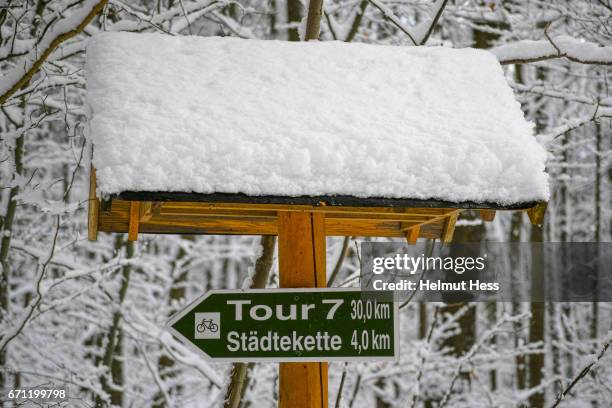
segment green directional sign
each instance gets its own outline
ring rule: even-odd
[[[359,289],[273,289],[269,290],[212,290],[197,299],[169,320],[168,327],[171,332],[185,343],[192,346],[209,358],[218,361],[274,361],[278,362],[303,361],[393,360],[399,358],[398,325],[398,311],[391,292],[364,293]]]

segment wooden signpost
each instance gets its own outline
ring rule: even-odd
[[[390,199],[362,199],[350,197],[252,197],[239,194],[212,194],[125,192],[102,202],[95,196],[95,172],[92,168],[89,213],[89,238],[95,240],[99,231],[127,233],[130,240],[136,240],[141,233],[262,235],[278,235],[279,297],[267,296],[282,303],[283,289],[311,288],[326,288],[326,252],[325,241],[327,236],[365,236],[402,237],[412,244],[419,238],[439,239],[450,243],[458,215],[463,209],[479,209],[485,219],[492,219],[496,210],[526,210],[533,223],[540,224],[545,208],[545,203],[527,203],[506,207],[495,204],[455,203],[430,200]],[[336,357],[312,357],[317,361],[296,361],[292,358],[277,355],[271,358],[281,362],[279,368],[279,406],[285,408],[322,408],[328,406],[328,362]],[[211,330],[211,316],[200,315],[202,331]],[[189,330],[196,330],[194,310]],[[247,361],[248,357],[241,355],[234,360]],[[386,354],[372,357],[388,358],[395,355]],[[386,323],[389,330],[396,327],[390,321]],[[348,359],[356,356],[351,354],[337,357]],[[219,329],[223,335],[224,324],[221,320]],[[342,324],[350,326],[350,318]],[[198,344],[209,341],[201,338]],[[398,342],[393,342],[394,353]],[[343,337],[343,348],[347,340]],[[187,338],[186,332],[180,336]]]
[[[312,212],[287,212],[283,211],[278,213],[278,240],[279,284],[281,288],[326,288],[326,271],[325,228],[324,217],[321,213],[316,214]],[[327,407],[328,395],[328,364],[324,362],[286,362],[279,365],[279,407]]]
[[[359,356],[358,347],[364,348],[363,340],[350,349],[350,341],[346,337],[356,331],[356,320],[351,319],[346,302],[332,319],[322,318],[321,314],[330,310],[323,308],[324,300],[355,300],[353,291],[343,295],[335,292],[317,292],[312,290],[325,288],[327,279],[326,268],[326,236],[389,237],[403,238],[413,245],[419,238],[436,239],[446,243],[452,240],[455,224],[462,210],[479,210],[483,220],[493,220],[497,210],[525,210],[534,224],[541,224],[546,206],[544,202],[521,202],[509,205],[502,205],[492,202],[454,202],[405,198],[383,198],[397,195],[396,186],[401,183],[397,180],[379,194],[385,197],[364,197],[335,195],[335,189],[344,182],[344,172],[335,175],[336,180],[325,187],[309,187],[303,190],[301,196],[272,196],[217,192],[209,194],[203,194],[175,191],[129,191],[136,186],[141,190],[167,189],[167,184],[155,182],[151,184],[129,183],[122,185],[114,185],[105,192],[113,195],[101,200],[96,195],[96,172],[92,167],[89,197],[89,240],[95,240],[99,231],[121,233],[127,233],[129,241],[136,241],[140,234],[213,234],[278,236],[279,289],[274,290],[274,296],[267,292],[247,293],[215,292],[193,304],[185,311],[171,321],[171,326],[177,335],[190,342],[213,358],[235,361],[253,361],[249,358],[268,357],[280,362],[279,371],[279,406],[286,408],[322,408],[328,406],[327,383],[328,361],[338,358],[350,359]],[[253,327],[254,321],[269,310],[276,311],[276,307],[288,307],[287,289],[300,290],[295,306],[314,305],[313,320],[306,319],[306,326],[296,323],[296,329],[307,334],[329,327],[328,336],[340,335],[341,350],[319,350],[310,354],[306,361],[293,355],[294,349],[277,351],[269,355],[255,356],[236,348],[234,336],[239,336],[240,342],[247,327]],[[233,157],[213,152],[208,156],[192,156],[194,166],[209,161],[216,164],[210,168],[216,169],[189,187],[191,191],[254,191],[278,191],[285,187],[276,180],[271,185],[253,186],[249,184],[234,184],[234,180],[215,181],[216,175],[223,174],[226,164],[248,157],[254,172],[243,166],[241,172],[245,179],[252,180],[254,174],[267,174],[272,167],[280,180],[285,180],[284,163],[290,157],[301,157],[304,150],[311,157],[326,161],[318,156],[322,150],[311,141],[305,142],[303,134],[288,146],[301,146],[299,154],[272,154],[269,159],[279,161],[269,168],[260,168],[258,162],[243,152]],[[397,316],[395,311],[393,317],[361,324],[366,326],[370,324],[383,326],[370,329],[377,333],[392,337],[393,354],[387,346],[383,352],[368,356],[376,358],[392,358],[397,356]],[[362,146],[360,140],[376,140],[374,135],[363,133],[360,138],[353,140],[354,126],[335,135],[337,146],[351,144],[339,157],[349,162],[353,161],[351,149],[371,148],[375,145]],[[295,83],[285,89],[283,84],[282,94],[292,95],[292,100],[313,97],[310,93],[303,94],[304,84],[321,77],[318,69],[315,76],[309,76],[305,70],[298,76],[288,75]],[[305,40],[316,40],[319,35],[319,22],[322,12],[322,0],[311,0],[309,6]],[[236,305],[227,301],[246,301],[245,306],[258,302],[262,306],[248,319],[239,324]],[[127,177],[122,170],[112,170],[120,162],[120,168],[133,166],[132,157],[117,155],[100,174],[116,171],[121,172],[121,178]],[[367,104],[367,98],[362,98],[361,105],[347,108],[355,111],[349,114],[341,108],[336,111],[339,120],[372,111]],[[418,167],[396,166],[404,180],[410,180],[422,174],[423,164],[429,165],[425,159]],[[445,147],[436,156],[453,151],[455,141],[440,136],[429,149],[414,150],[432,152],[435,146]],[[97,138],[106,154],[114,154],[118,149],[107,135],[99,134]],[[143,135],[140,126],[122,127],[125,137],[132,137],[131,133],[139,134],[143,141],[149,141],[148,129]],[[223,143],[227,130],[224,124],[210,134],[214,143]],[[149,181],[173,168],[173,161],[166,161],[166,168],[162,165],[149,174]],[[421,147],[422,137],[400,139],[407,133],[401,128],[397,141],[404,140],[413,147]],[[390,156],[411,162],[411,154],[399,155],[394,152],[388,156],[383,150],[378,153],[378,160],[387,160]],[[270,316],[279,329],[278,337],[287,338],[289,328],[276,317]],[[267,130],[261,130],[262,134],[253,133],[262,140],[290,138],[294,135],[269,135]],[[318,186],[327,174],[312,171],[313,180],[303,186]],[[193,139],[195,152],[208,152],[205,141],[209,136],[203,132],[201,146]],[[440,179],[450,187],[458,177],[454,174],[442,174]],[[449,173],[454,166],[438,163],[426,171],[436,172],[443,168]],[[238,77],[222,76],[214,80],[232,81],[244,79],[240,70],[236,70]],[[146,155],[139,155],[137,159],[144,161],[131,169],[135,172],[148,165]],[[400,118],[405,107],[388,104],[387,108],[393,109],[395,117]],[[155,157],[162,158],[174,145],[160,146]],[[329,322],[336,322],[342,318],[342,330],[333,334]],[[376,181],[394,177],[386,170],[380,170],[380,174],[374,174]],[[341,189],[361,193],[369,191],[367,184],[357,188]],[[305,129],[313,127],[305,115],[304,122],[296,127]],[[437,188],[426,194],[422,191],[415,196],[436,197]],[[257,105],[267,110],[267,100],[257,97]],[[331,191],[330,195],[307,195],[312,191]],[[244,142],[256,144],[250,133],[244,135]],[[379,121],[379,118],[365,115],[361,121]],[[360,175],[352,170],[346,173],[355,181]],[[346,71],[334,68],[329,74],[342,75]],[[192,101],[193,106],[199,106],[202,96],[198,94],[198,99]],[[114,117],[114,110],[112,115],[103,116],[103,112],[96,112],[99,118]],[[212,92],[211,103],[222,97]],[[255,94],[246,93],[247,100],[255,100]],[[243,131],[242,124],[233,131],[237,135]],[[493,181],[498,175],[483,174],[478,177],[491,177]],[[442,110],[435,117],[444,117],[448,112]],[[507,103],[500,101],[500,109],[506,110]],[[483,132],[479,126],[474,126],[474,131],[479,134]],[[165,134],[154,140],[163,141],[168,139]],[[274,331],[262,321],[259,326]],[[140,108],[130,113],[136,116],[140,115]],[[238,143],[241,138],[232,138],[230,143]],[[346,98],[355,98],[354,93],[348,92]],[[334,64],[318,64],[321,69]],[[390,150],[388,139],[382,146]],[[278,91],[271,88],[268,98]],[[233,123],[235,114],[232,110],[229,115]],[[338,340],[333,340],[334,344],[328,344],[328,348],[333,348]],[[500,70],[495,67],[500,76],[500,84],[503,80]],[[139,125],[145,119],[131,121]],[[206,187],[202,188],[202,179],[206,179]],[[483,143],[488,150],[494,145]],[[109,80],[115,88],[115,77]],[[190,148],[189,144],[181,146],[183,150]],[[205,116],[194,114],[195,120]],[[241,179],[240,172],[232,178]],[[280,148],[282,143],[269,145]],[[449,163],[457,159],[446,157]],[[230,331],[238,333],[229,338]],[[231,151],[233,145],[228,145],[226,150]],[[242,98],[232,93],[231,98]],[[389,169],[393,167],[381,166],[380,169]],[[122,68],[130,71],[132,67],[126,66]],[[338,84],[344,83],[340,75]],[[381,91],[380,97],[385,98],[385,93]],[[228,106],[234,102],[223,101]],[[176,120],[171,115],[166,120]],[[288,73],[293,69],[287,64]],[[491,150],[488,154],[501,153]],[[103,69],[99,77],[105,77]],[[506,163],[501,159],[494,163]],[[474,197],[473,191],[466,197]],[[190,172],[182,169],[185,176]],[[466,80],[457,83],[472,83]],[[409,114],[404,120],[410,121]],[[499,172],[496,166],[492,166],[495,171]],[[291,127],[296,126],[292,119]],[[182,176],[175,173],[174,178]],[[474,156],[476,161],[482,158]],[[228,350],[228,341],[232,342]]]

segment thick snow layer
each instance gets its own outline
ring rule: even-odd
[[[511,203],[548,199],[547,175],[544,170],[546,153],[537,143],[495,57],[488,52],[471,49],[378,46],[335,42],[296,43],[228,38],[166,36],[158,34],[106,33],[93,38],[87,49],[87,78],[90,136],[93,142],[99,193],[104,195],[129,191],[172,191],[206,193],[220,192],[286,196],[349,195],[360,197],[380,197]]]

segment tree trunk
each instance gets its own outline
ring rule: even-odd
[[[541,342],[543,347],[544,338],[545,316],[545,306],[544,302],[531,302],[530,306],[531,314],[529,333],[529,343]],[[533,251],[532,256],[532,266],[531,270],[532,280],[532,297],[534,293],[542,293],[545,287],[544,276],[544,253],[536,247]],[[538,387],[541,383],[543,378],[544,362],[544,352],[539,353],[530,354],[528,367],[529,377],[529,387],[532,388]],[[529,397],[529,404],[531,408],[543,408],[544,404],[544,391],[540,390]],[[532,243],[539,243],[543,241],[542,226],[532,225],[531,239]]]
[[[418,307],[419,319],[418,334],[418,338],[421,339],[425,339],[427,335],[427,330],[428,328],[427,323],[427,303],[423,302],[419,302]]]
[[[518,354],[515,359],[516,371],[516,387],[520,390],[525,389],[527,384],[527,375],[526,371],[527,361],[527,356],[523,354]],[[521,242],[521,231],[523,224],[523,216],[522,212],[516,212],[512,215],[509,242]],[[513,325],[515,334],[514,343],[515,347],[526,344],[526,338],[524,328],[522,322],[515,322]],[[512,269],[512,274],[522,271],[518,250],[511,255]],[[523,65],[515,65],[515,82],[518,84],[524,84],[523,69]],[[523,302],[513,301],[512,306],[513,315],[518,315],[523,313]],[[513,282],[522,282],[526,277],[520,276],[513,276]],[[524,290],[518,285],[513,285],[513,289],[518,286],[518,290]],[[517,297],[523,295],[517,293]]]
[[[179,262],[185,257],[186,253],[182,247],[179,247],[179,250],[175,260],[173,262],[173,280],[171,284],[168,296],[168,305],[172,304],[174,301],[178,301],[185,298],[185,283],[188,277],[188,270],[180,270]],[[167,372],[171,370],[175,363],[174,360],[163,352],[158,359],[158,371],[162,380],[167,380],[170,376]],[[165,408],[165,402],[163,396],[159,391],[153,398],[154,403],[152,408]],[[193,241],[194,236],[190,235],[181,236],[181,239]],[[181,389],[181,385],[177,384],[173,389],[178,393]],[[175,272],[178,272],[178,276]]]
[[[123,402],[123,393],[110,384],[119,385],[123,384],[122,331],[121,324],[122,316],[122,312],[121,308],[128,290],[132,266],[126,265],[121,270],[121,283],[118,295],[118,302],[117,309],[113,313],[111,326],[107,335],[105,351],[101,362],[107,371],[103,373],[100,379],[102,388],[110,397],[112,405],[122,406]],[[116,242],[116,248],[126,247],[126,260],[134,257],[134,242],[128,241],[123,243],[123,236],[118,236]],[[97,404],[101,403],[100,398],[97,398]]]
[[[261,239],[262,252],[255,264],[255,270],[250,287],[250,289],[260,289],[265,288],[269,278],[269,274],[273,264],[275,246],[276,240],[276,236],[262,236]],[[249,371],[254,365],[245,363],[234,363],[233,365],[230,383],[226,395],[224,408],[239,408],[243,395],[249,380],[248,375]]]
[[[476,330],[476,307],[472,304],[467,303],[467,298],[471,297],[470,293],[465,293],[466,297],[466,301],[447,304],[442,310],[443,315],[446,314],[454,315],[464,308],[469,308],[457,321],[459,328],[459,333],[447,339],[443,342],[442,347],[450,347],[452,355],[459,358],[469,351],[475,342]],[[456,227],[453,241],[459,243],[477,243],[482,241],[485,235],[485,228],[483,223],[475,225],[460,225]],[[469,373],[467,371],[460,374],[461,381],[457,383],[457,392],[461,392],[461,387],[469,387],[470,383]],[[462,213],[462,219],[473,220],[477,219],[478,215],[475,212],[471,211]],[[465,250],[460,253],[452,253],[456,251],[452,246],[450,256],[466,256]],[[448,281],[450,282],[454,278],[462,279],[456,273],[450,272]],[[442,299],[445,300],[445,293],[442,293]],[[470,256],[479,256],[476,254],[470,254]]]
[[[302,15],[302,5],[300,0],[288,0],[286,5],[287,9],[287,23],[288,25],[301,23]],[[300,41],[299,33],[297,27],[293,28],[288,28],[288,41]]]
[[[318,40],[320,33],[320,23],[322,15],[323,0],[310,0],[309,5],[306,26],[305,39],[306,41],[313,40]]]
[[[0,245],[0,321],[4,321],[9,312],[10,306],[10,296],[9,289],[11,268],[8,261],[8,256],[11,240],[14,220],[17,207],[15,199],[19,191],[19,187],[16,186],[10,189],[7,206],[4,217],[0,217],[0,233],[2,237]],[[15,142],[13,157],[15,165],[14,170],[13,179],[22,174],[23,170],[24,136],[20,136]],[[0,369],[0,390],[9,386],[8,382],[9,372]],[[0,367],[7,367],[7,349],[0,351]]]
[[[603,242],[603,237],[601,225],[602,221],[601,212],[601,207],[605,204],[602,200],[602,185],[601,162],[601,156],[603,153],[602,137],[603,133],[602,127],[605,126],[601,123],[596,123],[595,128],[596,132],[595,161],[595,229],[594,234],[595,242],[599,244],[599,243]],[[597,339],[598,335],[599,311],[597,299],[596,298],[591,307],[592,311],[592,318],[590,330],[591,339]],[[596,282],[594,287],[598,288],[598,283]],[[599,272],[597,278],[599,281]]]

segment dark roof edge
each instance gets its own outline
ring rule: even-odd
[[[480,203],[469,201],[459,203],[439,200],[432,200],[376,197],[363,198],[345,195],[301,196],[272,196],[268,195],[252,196],[240,193],[216,193],[208,194],[177,192],[139,192],[127,191],[108,197],[112,199],[118,199],[132,201],[170,201],[224,203],[274,204],[282,205],[343,206],[366,207],[394,207],[478,209],[513,210],[524,210],[535,206],[539,202],[535,201],[503,205],[497,203],[485,202]]]

